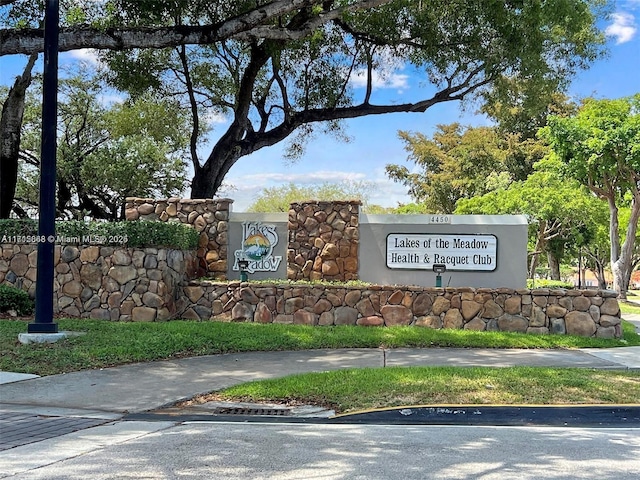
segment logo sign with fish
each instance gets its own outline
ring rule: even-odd
[[[260,222],[242,222],[243,236],[242,249],[234,252],[235,259],[233,269],[235,271],[240,271],[238,261],[244,259],[249,261],[247,272],[252,273],[259,271],[277,271],[282,260],[282,256],[273,256],[273,250],[278,242],[278,236],[275,225],[264,224]]]

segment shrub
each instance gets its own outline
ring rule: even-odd
[[[10,310],[15,310],[20,315],[28,315],[32,313],[34,308],[34,303],[33,301],[26,292],[10,285],[2,284],[0,287],[0,312],[6,312]]]
[[[14,219],[0,219],[0,242],[3,236],[11,237],[18,236],[26,236],[37,234],[38,224],[36,220],[28,219],[22,219],[18,220]]]
[[[197,247],[199,235],[192,227],[178,223],[172,223],[148,221],[98,222],[66,221],[56,222],[56,236],[66,238],[65,243],[75,243],[79,244],[94,243],[102,245],[119,245],[133,247],[166,247],[187,250],[191,250]],[[37,222],[33,220],[1,220],[0,225],[0,242],[3,237],[28,236],[37,236]]]
[[[571,283],[562,281],[545,279],[535,279],[535,281],[532,279],[527,279],[527,288],[531,289],[534,288],[554,288],[573,289],[574,285]]]

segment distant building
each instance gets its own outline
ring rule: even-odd
[[[598,280],[593,271],[586,269],[583,272],[583,280],[584,281],[580,282],[582,288],[598,288]],[[613,278],[611,272],[605,270],[605,278],[608,288],[612,288],[613,282]],[[579,284],[578,274],[577,269],[571,276],[570,281],[577,287]]]

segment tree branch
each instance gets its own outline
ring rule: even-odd
[[[335,108],[311,109],[293,113],[278,126],[262,134],[250,134],[241,142],[242,148],[242,155],[247,155],[264,147],[273,145],[283,140],[301,125],[317,122],[355,118],[370,115],[377,115],[389,113],[422,112],[439,103],[461,99],[487,83],[489,79],[483,79],[471,85],[469,76],[462,84],[442,90],[429,99],[418,102],[393,105],[374,105],[366,103],[349,107]],[[466,89],[462,85],[467,85]]]
[[[195,172],[200,168],[200,163],[197,151],[198,134],[200,127],[199,122],[198,107],[195,96],[186,54],[186,47],[183,45],[177,49],[183,70],[185,87],[186,85],[189,100],[190,110],[192,118],[192,128],[190,136],[190,151],[192,163]]]
[[[372,52],[368,50],[366,54],[367,58],[367,68],[366,73],[367,77],[366,82],[366,88],[365,97],[363,103],[369,104],[373,88],[373,81],[372,74],[373,70],[372,59]]]
[[[226,39],[255,40],[260,39],[287,40],[303,38],[324,24],[342,16],[345,12],[372,8],[389,2],[392,0],[360,0],[350,5],[323,12],[308,19],[300,25],[281,27],[274,27],[266,25],[281,16],[302,8],[306,8],[323,3],[323,0],[277,0],[257,7],[245,13],[216,24],[204,25],[180,25],[165,27],[137,27],[101,29],[89,26],[62,27],[59,31],[59,51],[66,51],[87,48],[113,50],[123,50],[137,48],[163,48],[191,44],[213,44]],[[44,29],[0,29],[0,56],[14,54],[30,54],[34,52],[42,52],[44,48]]]

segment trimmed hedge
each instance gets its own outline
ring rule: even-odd
[[[199,235],[193,228],[179,223],[150,221],[96,222],[68,221],[58,221],[56,225],[56,235],[60,244],[93,244],[136,247],[165,247],[186,250],[192,250],[197,248]],[[15,243],[15,237],[37,236],[38,225],[36,220],[10,220],[0,220],[0,244],[3,238],[10,240],[6,243]]]
[[[0,244],[3,236],[11,237],[20,236],[31,236],[37,234],[38,222],[32,219],[0,219]]]
[[[535,281],[531,279],[527,279],[527,288],[531,289],[534,288],[556,288],[573,289],[576,287],[571,283],[562,281],[546,279],[536,279]]]
[[[0,312],[7,312],[10,310],[16,311],[18,315],[30,315],[34,309],[34,301],[29,297],[28,293],[10,285],[0,284]]]

